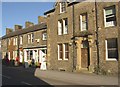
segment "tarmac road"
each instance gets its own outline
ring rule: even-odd
[[[39,79],[36,77],[34,75],[35,68],[26,69],[22,67],[23,68],[19,67],[12,67],[3,65],[2,68],[2,74],[0,74],[1,77],[2,75],[2,86],[9,85],[23,85],[23,86],[24,87],[24,85],[32,86],[32,87],[36,87],[40,85],[49,85],[49,84],[45,82],[40,79]]]

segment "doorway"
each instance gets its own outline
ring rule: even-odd
[[[89,44],[88,40],[84,40],[83,42],[82,40],[81,49],[81,67],[84,68],[89,68],[90,62],[90,53]]]

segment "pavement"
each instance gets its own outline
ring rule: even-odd
[[[38,68],[34,71],[36,72],[34,73],[36,77],[37,77],[50,84],[51,85],[118,85],[118,76],[107,76],[101,75],[91,74],[87,74],[72,72],[57,71],[49,70],[43,71]]]

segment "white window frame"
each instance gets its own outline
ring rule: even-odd
[[[31,39],[31,43],[35,42],[34,41],[34,33],[32,33],[31,35],[30,33]]]
[[[63,58],[64,60],[68,60],[69,58],[70,57],[66,58],[65,55],[66,51],[65,50],[65,44],[66,44],[68,43],[64,43],[63,46]],[[68,53],[69,55],[69,51],[68,49]]]
[[[28,39],[27,37],[28,41],[28,45],[29,44],[31,40],[30,39],[30,34],[27,35]]]
[[[89,29],[87,29],[88,24],[87,21],[88,23],[87,17],[87,13],[84,13],[80,15],[80,27],[81,31],[85,31]],[[86,16],[86,29],[83,29],[83,16]]]
[[[47,40],[47,33],[43,33],[42,36],[43,36],[43,40]]]
[[[115,58],[112,59],[108,58],[108,51],[107,44],[107,40],[106,38],[105,42],[106,54],[106,60],[109,61],[117,61],[117,59]]]
[[[63,20],[63,34],[68,34],[68,19],[66,18],[64,19]],[[65,24],[65,23],[67,20],[67,28]]]
[[[10,61],[10,52],[8,52],[8,58]]]
[[[16,38],[14,38],[13,41],[13,45],[16,45]]]
[[[18,43],[18,38],[16,36],[16,46]]]
[[[62,60],[60,57],[60,53],[59,55],[60,51],[60,44],[57,45],[58,49],[58,60]]]
[[[62,4],[66,2],[61,2],[60,5],[60,13],[62,13],[66,12],[66,3],[64,7],[65,9],[63,12],[62,9],[63,9]]]
[[[23,36],[20,36],[20,45],[24,44],[23,43]]]
[[[115,9],[111,7],[113,7],[115,6],[112,6],[108,7],[107,7],[103,9],[104,15],[104,23],[105,27],[110,27],[115,26],[117,25],[113,23],[116,23],[116,21],[112,21],[111,20],[112,24],[107,25],[106,18],[106,10],[111,8],[111,9],[114,9],[115,11],[115,15],[114,15],[116,18],[116,9]]]
[[[58,35],[62,35],[63,28],[62,25],[62,20],[58,20]]]

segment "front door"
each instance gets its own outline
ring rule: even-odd
[[[84,41],[82,42],[81,53],[81,67],[84,68],[88,68],[89,64],[90,64],[89,53],[89,46],[88,41]]]

